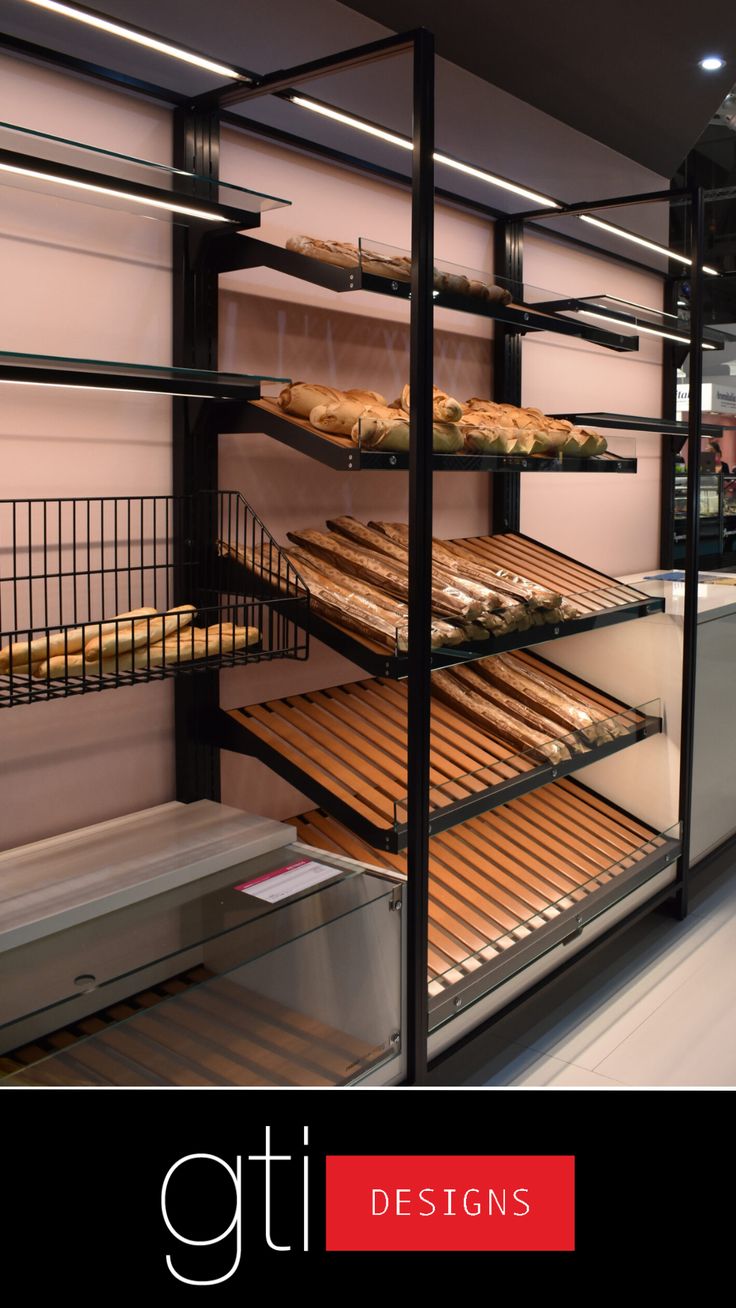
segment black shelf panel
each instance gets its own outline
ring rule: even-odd
[[[304,659],[308,656],[309,596],[297,573],[245,500],[236,492],[220,491],[184,496],[154,495],[84,499],[0,500],[0,708],[8,708],[244,664],[282,658]],[[213,547],[216,540],[256,544],[281,578],[281,590],[265,592],[256,573],[225,576],[224,562]],[[104,640],[104,652],[92,655],[89,642]],[[250,629],[246,643],[242,630],[234,641],[231,626]],[[194,613],[174,614],[183,605],[193,606]]]
[[[206,399],[245,401],[258,398],[262,382],[287,383],[287,378],[264,377],[167,366],[152,366],[126,362],[82,359],[70,357],[38,355],[0,350],[0,382],[8,382],[76,388],[142,392]]]
[[[268,267],[285,274],[341,293],[364,290],[398,299],[410,300],[411,288],[408,282],[364,272],[358,264],[353,268],[339,267],[297,252],[278,247],[248,235],[225,233],[218,240],[213,256],[216,268],[220,272],[257,267]],[[544,331],[580,338],[614,351],[636,351],[639,347],[638,337],[585,324],[548,310],[538,310],[534,304],[503,304],[478,297],[439,290],[434,295],[435,306],[496,320],[522,331]]]
[[[299,695],[241,709],[219,710],[207,729],[210,742],[234,752],[254,756],[369,844],[396,854],[407,846],[406,689],[378,679]],[[514,754],[514,750],[440,700],[433,700],[434,735],[431,760],[430,834],[437,834],[661,732],[663,722],[651,704],[635,710],[575,677],[579,693],[598,701],[600,709],[626,733],[596,744],[573,732],[558,739],[584,751],[565,750],[569,756],[552,762],[533,754]],[[561,670],[536,655],[532,665],[558,681]],[[458,764],[459,757],[473,762],[469,770]],[[448,731],[453,747],[447,747]]]
[[[362,449],[348,438],[320,432],[306,421],[285,413],[272,400],[260,399],[245,405],[239,416],[242,431],[257,433],[261,432],[330,467],[343,471],[407,471],[409,467],[409,453]],[[433,457],[434,471],[477,472],[569,472],[634,474],[637,470],[637,459],[608,451],[602,455],[587,458],[569,457],[555,459],[537,455],[529,456],[436,453]]]
[[[601,412],[574,413],[566,412],[550,415],[556,418],[566,419],[577,425],[592,426],[614,429],[688,436],[688,423],[674,420],[658,419],[636,415]],[[718,435],[722,433],[722,428],[715,425],[702,423],[701,432],[705,435]]]

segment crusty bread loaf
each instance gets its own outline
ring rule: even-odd
[[[69,630],[57,632],[28,641],[19,642],[0,651],[0,674],[9,670],[12,656],[13,671],[25,668],[29,663],[39,663],[57,655],[68,655],[82,651],[86,641],[116,631],[116,622],[120,619],[155,616],[157,612],[156,608],[145,607],[119,614],[114,618]]]
[[[376,391],[368,390],[357,388],[352,388],[345,391],[344,395],[348,398],[362,401],[365,405],[377,405],[386,406],[386,399],[382,394]]]
[[[278,397],[277,404],[286,412],[305,419],[309,419],[311,411],[319,405],[332,404],[337,403],[342,397],[342,393],[336,389],[317,383],[295,382],[283,388]]]
[[[341,400],[327,404],[320,404],[311,410],[309,417],[310,424],[319,430],[327,432],[350,436],[355,425],[367,407],[364,401],[349,398],[345,395]]]
[[[463,405],[436,386],[433,389],[433,416],[437,419],[445,422],[456,423],[463,417]],[[409,414],[411,402],[411,393],[409,385],[404,385],[399,402],[403,411]]]
[[[139,645],[115,657],[90,661],[83,655],[57,656],[40,664],[35,675],[48,679],[105,676],[127,671],[144,671],[148,669],[208,658],[233,652],[257,643],[260,639],[259,628],[235,626],[232,622],[201,628],[189,627],[163,641],[148,645]]]

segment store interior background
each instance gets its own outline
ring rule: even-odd
[[[94,207],[5,188],[2,251],[5,293],[0,304],[0,336],[21,350],[136,361],[170,360],[169,228],[108,210],[102,224]],[[5,780],[0,841],[5,848],[163,802],[174,795],[172,685],[164,683],[25,708],[5,720],[5,753],[15,761]],[[79,394],[58,389],[8,388],[0,414],[5,495],[165,493],[171,489],[170,401],[162,397]],[[387,304],[378,318],[371,296],[353,295],[345,309],[328,292],[261,270],[223,278],[220,366],[376,387],[392,398],[406,379],[408,326],[405,310]],[[442,58],[438,61],[438,146],[568,199],[590,194],[636,193],[666,185],[666,177]],[[295,232],[409,245],[409,204],[405,191],[228,129],[223,134],[222,177],[293,200],[291,207],[265,215],[263,236],[280,243]],[[583,495],[576,476],[527,478],[522,499],[522,528],[555,547],[574,554],[586,540],[586,562],[618,576],[658,565],[659,440],[639,438],[637,477],[584,478]],[[222,438],[220,485],[242,490],[279,540],[290,527],[320,524],[327,513],[401,517],[405,514],[406,478],[375,473],[352,478],[326,469],[262,436]],[[249,4],[247,38],[242,35],[242,6],[217,1],[204,12],[188,2],[157,4],[157,24],[195,46],[237,49],[248,67],[278,67],[377,38],[387,29],[334,0]],[[162,162],[171,160],[169,115],[156,105],[4,56],[0,60],[0,114],[3,119]],[[526,344],[523,401],[553,412],[584,405],[657,415],[661,401],[661,345],[649,337],[635,356],[614,354],[571,339],[541,337]],[[653,306],[661,303],[661,282],[655,277],[537,234],[526,237],[525,278],[530,285],[582,295],[610,291]],[[491,324],[440,310],[436,314],[436,382],[462,397],[491,392]],[[309,664],[231,670],[222,675],[223,703],[237,704],[356,679],[361,672],[314,640]],[[300,811],[305,801],[255,761],[223,754],[223,799],[280,818]],[[435,529],[439,535],[485,532],[490,524],[488,483],[470,474],[439,474],[435,480]],[[489,271],[492,266],[492,231],[486,221],[437,205],[436,256]],[[11,34],[100,58],[99,37],[12,0],[3,6],[3,25]],[[354,132],[286,104],[256,101],[247,112],[356,151]],[[353,111],[376,116],[375,69],[321,80],[318,92]],[[395,59],[381,75],[380,119],[400,130],[408,127],[410,78],[407,59]],[[518,199],[454,174],[445,183],[512,210]],[[667,215],[652,205],[637,215],[638,228],[661,237]],[[367,137],[359,151],[397,169],[396,149]],[[128,21],[150,22],[147,5],[129,0],[107,8]],[[171,84],[171,62],[144,55],[145,76]],[[134,73],[142,55],[127,48],[113,51],[118,65]],[[186,89],[198,90],[203,74],[185,69]]]

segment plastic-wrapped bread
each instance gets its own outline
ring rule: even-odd
[[[465,274],[449,272],[434,268],[434,285],[436,290],[452,294],[466,295],[470,293],[471,281]]]
[[[629,733],[630,728],[618,718],[607,715],[584,696],[567,691],[555,678],[545,676],[540,666],[534,666],[510,654],[501,654],[476,664],[476,671],[486,679],[520,697],[568,730],[577,730],[590,743],[602,743]]]
[[[339,518],[328,520],[327,525],[331,531],[335,531],[362,546],[393,558],[408,567],[408,552],[406,544],[393,541],[383,533],[370,526],[367,526],[351,516],[347,515]],[[453,587],[462,591],[478,601],[483,607],[482,612],[491,612],[503,607],[501,597],[492,589],[472,580],[463,578],[433,560],[433,576],[436,583]]]
[[[461,403],[436,386],[433,389],[433,417],[444,422],[455,423],[459,422],[463,415],[463,407]],[[399,402],[404,413],[410,413],[411,399],[410,385],[404,385]]]
[[[432,678],[433,693],[456,709],[461,715],[509,746],[518,754],[530,754],[533,758],[558,764],[572,757],[566,745],[530,727],[489,700],[481,693],[461,681],[456,670],[450,671],[436,671]]]
[[[336,389],[316,383],[300,382],[294,382],[282,389],[277,400],[279,407],[288,413],[308,420],[313,409],[320,405],[337,404],[342,398],[342,393]]]
[[[549,716],[514,696],[507,688],[501,687],[480,675],[475,666],[467,665],[454,669],[454,674],[466,688],[486,699],[501,711],[522,722],[527,729],[537,732],[541,736],[563,743],[568,756],[576,755],[587,752],[588,747],[579,734],[560,724]]]
[[[390,417],[380,414],[376,414],[375,409],[367,409],[357,422],[352,431],[352,442],[367,450],[381,449],[386,451],[407,452],[410,448],[410,424],[406,417],[396,416],[398,411],[393,410]],[[435,420],[433,424],[433,450],[437,453],[455,453],[462,449],[464,442],[462,431],[457,424]]]
[[[345,571],[388,591],[401,600],[408,601],[409,587],[407,566],[378,553],[359,548],[337,534],[308,529],[300,532],[288,532],[289,539],[307,551],[323,557]],[[466,594],[450,586],[438,585],[432,582],[432,609],[438,616],[463,621],[476,618],[482,611],[482,606]]]
[[[386,597],[369,585],[362,583],[359,590],[349,587],[349,577],[298,549],[290,552],[310,591],[310,602],[316,613],[320,613],[330,621],[349,628],[391,650],[408,648],[408,611],[405,606],[397,603],[392,606]],[[446,623],[433,619],[431,631],[432,648],[462,643],[463,631]]]
[[[66,656],[81,652],[88,640],[116,633],[117,623],[129,618],[155,617],[158,613],[155,608],[143,607],[132,611],[121,613],[110,619],[96,623],[90,623],[78,628],[57,632],[25,642],[19,642],[0,651],[0,674],[9,671],[12,659],[13,671],[28,667],[29,663],[39,663],[57,656]]]
[[[528,604],[532,608],[551,609],[560,604],[562,598],[560,594],[499,566],[492,567],[470,559],[451,542],[433,538],[433,558],[453,569],[459,577],[465,574],[507,595],[513,600]],[[373,522],[369,524],[398,540],[408,541],[408,527],[406,523]]]
[[[323,240],[302,235],[298,235],[287,238],[286,249],[338,266],[350,268],[357,268],[359,260],[357,247],[353,243],[330,240]]]
[[[384,252],[373,250],[361,245],[360,254],[360,264],[362,271],[372,275],[407,282],[411,280],[411,257],[395,252]]]
[[[185,604],[168,610],[165,615],[119,624],[116,629],[101,637],[97,635],[85,644],[84,655],[86,661],[92,663],[118,656],[135,647],[158,643],[192,622],[196,609],[192,604]]]

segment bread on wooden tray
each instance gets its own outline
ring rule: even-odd
[[[552,458],[563,457],[589,458],[606,452],[607,442],[603,436],[587,428],[578,428],[566,420],[547,417],[541,410],[500,403],[474,396],[463,404],[435,385],[433,389],[433,451],[445,454],[460,453]],[[344,391],[315,382],[295,382],[283,388],[276,402],[284,412],[309,421],[316,430],[348,439],[365,450],[407,452],[410,447],[411,392],[408,384],[389,406],[380,392],[357,388]]]

